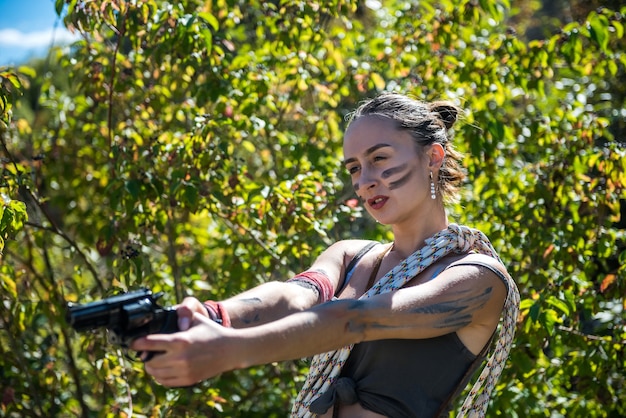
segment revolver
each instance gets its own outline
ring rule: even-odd
[[[147,287],[137,290],[119,294],[105,299],[84,304],[78,304],[70,302],[67,305],[66,320],[76,331],[81,332],[93,330],[104,327],[109,331],[109,341],[124,348],[129,348],[133,340],[150,334],[161,333],[167,334],[179,331],[177,323],[177,314],[175,309],[171,307],[162,307],[157,304],[156,300],[162,296],[162,292],[154,294]],[[144,361],[148,361],[155,353],[150,352]]]

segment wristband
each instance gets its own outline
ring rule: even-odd
[[[323,270],[310,270],[301,273],[286,281],[292,283],[301,285],[305,287],[310,288],[317,291],[320,303],[323,303],[331,300],[334,293],[333,287],[329,278]]]
[[[203,303],[206,309],[210,319],[217,323],[218,323],[225,327],[231,327],[231,322],[228,313],[221,303],[209,300]]]

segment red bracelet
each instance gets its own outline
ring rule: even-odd
[[[334,294],[334,290],[329,278],[326,273],[320,270],[310,270],[301,273],[286,281],[289,282],[299,282],[307,284],[314,288],[318,292],[320,300],[320,304],[331,300]]]
[[[211,320],[220,324],[225,327],[231,327],[231,322],[227,310],[223,307],[222,303],[209,300],[204,302],[204,305]]]

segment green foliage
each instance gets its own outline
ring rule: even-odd
[[[22,229],[24,222],[27,218],[26,207],[23,202],[12,200],[7,201],[9,202],[4,202],[0,208],[0,252],[4,247],[4,243],[6,239],[15,235],[18,231]]]
[[[23,227],[28,217],[24,202],[12,199],[18,194],[20,187],[28,187],[28,182],[24,174],[27,170],[19,162],[8,158],[3,164],[2,175],[0,179],[0,256],[1,256],[7,239],[12,239]],[[0,68],[0,144],[4,154],[9,154],[4,137],[7,130],[12,121],[12,107],[22,88],[22,82],[19,73],[13,71]],[[22,73],[30,73],[29,69],[24,67],[20,69]]]
[[[0,70],[0,136],[3,148],[0,218],[2,302],[0,306],[0,369],[2,397],[0,416],[144,416],[154,417],[217,416],[284,416],[306,370],[306,362],[287,362],[228,373],[189,389],[164,389],[144,375],[141,364],[128,360],[99,334],[77,336],[64,321],[64,301],[88,301],[142,285],[166,293],[164,304],[174,304],[190,293],[202,299],[221,299],[266,280],[281,280],[306,267],[331,241],[354,236],[386,240],[389,232],[360,215],[341,165],[341,140],[345,115],[362,99],[384,89],[400,90],[427,100],[444,98],[456,101],[469,111],[456,128],[457,146],[464,153],[468,176],[461,203],[450,210],[452,218],[486,231],[520,286],[523,301],[515,347],[489,410],[489,416],[615,417],[625,415],[624,324],[626,247],[624,210],[626,178],[625,117],[623,79],[626,68],[623,11],[600,9],[542,39],[527,41],[508,25],[517,18],[509,1],[367,2],[156,1],[55,1],[58,14],[66,7],[65,25],[84,36],[67,52],[52,50],[51,66]]]

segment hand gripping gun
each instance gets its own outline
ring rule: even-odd
[[[178,327],[176,310],[171,307],[161,307],[155,301],[163,295],[162,291],[154,295],[150,289],[143,288],[138,290],[120,294],[98,301],[82,304],[68,303],[66,315],[67,322],[78,332],[90,331],[100,328],[106,328],[109,332],[109,341],[124,348],[129,348],[133,340],[151,334],[161,333],[167,334],[179,331]],[[155,353],[150,353],[144,361],[148,361]]]

